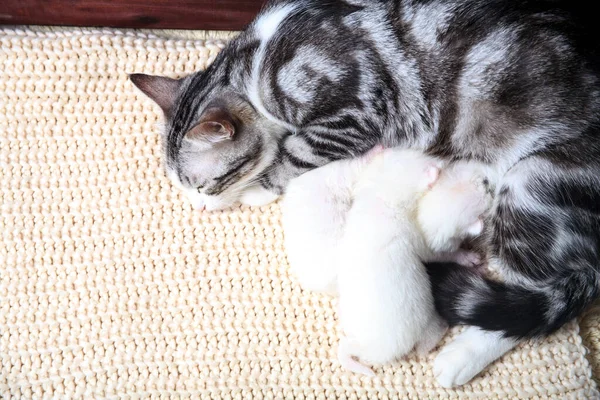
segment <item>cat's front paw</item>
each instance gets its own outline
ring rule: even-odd
[[[189,201],[193,209],[198,210],[204,210],[206,206],[207,200],[206,196],[200,193],[196,190],[188,189],[183,187],[183,191],[186,197]]]
[[[279,195],[272,192],[259,185],[256,185],[251,187],[244,191],[239,201],[242,204],[250,206],[263,206],[271,203],[275,201],[279,198]]]

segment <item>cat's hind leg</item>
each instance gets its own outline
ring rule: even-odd
[[[549,335],[577,316],[600,295],[600,164],[599,132],[591,131],[587,135],[540,152],[515,164],[503,177],[498,187],[488,232],[488,257],[502,276],[503,281],[493,281],[469,269],[452,264],[432,264],[427,266],[431,280],[436,309],[451,325],[463,324],[472,326],[441,351],[435,363],[435,372],[440,385],[451,386],[464,384],[480,372],[489,364],[524,339]]]
[[[465,384],[480,372],[488,365],[514,347],[518,342],[517,340],[503,337],[501,333],[497,332],[484,331],[476,327],[469,327],[452,342],[444,347],[436,358],[434,362],[433,372],[436,379],[441,386],[449,388]]]

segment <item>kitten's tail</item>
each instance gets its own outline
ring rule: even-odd
[[[534,288],[492,281],[478,274],[475,270],[449,263],[433,263],[426,266],[431,279],[436,308],[440,315],[452,325],[467,325],[476,326],[488,331],[502,332],[505,337],[518,338],[525,338],[548,335],[579,315],[600,293],[597,273],[591,270],[567,271],[561,276],[554,277],[551,281],[542,283]]]

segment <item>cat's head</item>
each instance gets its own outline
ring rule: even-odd
[[[276,127],[265,118],[240,94],[208,72],[199,72],[180,79],[140,74],[130,75],[131,81],[161,108],[164,114],[165,122],[162,138],[164,153],[164,164],[167,175],[175,185],[181,188],[196,208],[214,210],[229,207],[238,200],[244,189],[256,184],[261,173],[271,164],[276,152]]]

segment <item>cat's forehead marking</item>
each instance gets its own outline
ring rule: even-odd
[[[296,6],[291,4],[289,4],[282,7],[276,8],[267,12],[259,17],[255,23],[255,28],[257,35],[261,41],[265,42],[270,40],[273,36],[281,23],[289,14],[293,12]]]
[[[277,118],[267,110],[263,102],[261,91],[261,81],[263,69],[261,68],[265,57],[267,45],[277,31],[282,22],[296,9],[296,5],[289,4],[284,6],[271,9],[267,11],[259,17],[254,24],[254,31],[261,43],[252,60],[252,68],[251,77],[247,88],[249,101],[261,114],[270,120],[279,124],[289,129],[294,129],[294,127],[284,121]]]

